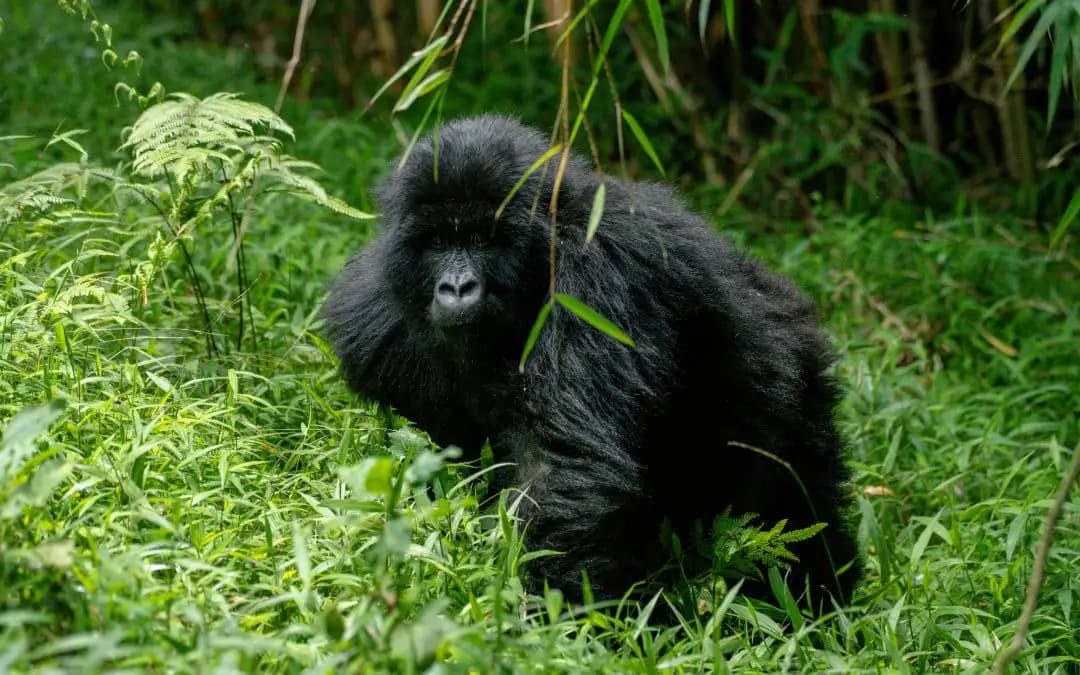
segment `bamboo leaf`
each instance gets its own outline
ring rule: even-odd
[[[601,65],[615,38],[621,26],[624,16],[632,4],[632,0],[621,0],[614,12],[603,37],[601,45],[596,58],[596,64],[593,69],[594,76],[599,72]]]
[[[666,173],[662,165],[656,152],[644,131],[636,119],[627,110],[623,109],[622,116],[636,138],[659,171],[662,176],[666,176]]]
[[[659,0],[646,0],[647,11],[657,45],[660,63],[663,71],[665,75],[669,73],[670,67],[670,57],[668,39],[666,33],[662,9]]]
[[[428,52],[409,80],[404,89],[399,97],[399,101],[395,106],[395,111],[404,110],[404,107],[399,108],[404,100],[413,101],[417,98],[417,91],[423,87],[427,80],[427,73],[441,52],[436,50]],[[449,71],[446,76],[449,77]]]
[[[1070,34],[1075,35],[1075,23],[1076,15],[1074,14],[1069,17],[1073,21],[1063,21],[1054,25],[1054,42],[1051,49],[1051,67],[1048,84],[1048,104],[1046,128],[1048,133],[1052,125],[1058,104],[1062,86],[1070,76],[1066,73],[1067,49]]]
[[[74,137],[87,133],[87,129],[73,129],[62,133],[54,135],[47,144],[46,149],[57,143],[63,143],[76,151],[84,162],[88,159],[89,155],[82,145],[75,141]]]
[[[444,68],[432,73],[419,84],[411,89],[403,93],[394,107],[394,112],[401,112],[408,109],[417,99],[429,93],[445,83],[450,79],[451,72],[448,68]]]
[[[735,43],[737,40],[735,20],[735,0],[724,0],[725,23],[732,42]]]
[[[1056,247],[1063,237],[1072,223],[1080,212],[1080,189],[1076,189],[1067,207],[1053,233],[1051,237],[1050,246],[1052,248]]]
[[[1009,91],[1037,49],[1044,35],[1055,22],[1064,9],[1062,5],[1052,4],[1044,12],[1033,30],[1024,43],[1015,66],[1004,87],[1005,92]]]
[[[383,85],[372,97],[366,107],[370,108],[393,84],[420,63],[426,61],[427,65],[421,72],[426,71],[432,61],[436,59],[448,38],[444,35],[432,41],[421,50],[413,53],[410,57]]]
[[[557,49],[562,43],[566,39],[570,36],[576,27],[584,18],[590,14],[594,6],[600,0],[590,0],[590,2],[579,10],[572,20],[566,26],[553,45],[553,49]]]
[[[995,54],[1014,37],[1018,30],[1026,23],[1033,13],[1045,4],[1045,0],[1028,0],[1024,6],[1017,14],[1003,33],[1000,40]]]
[[[518,369],[520,373],[524,373],[525,364],[535,345],[553,307],[553,302],[549,300],[541,309],[530,331],[520,360]]]
[[[587,244],[591,241],[597,232],[604,209],[606,188],[602,181],[596,191],[586,233],[585,242]]]
[[[495,215],[496,220],[500,218],[506,207],[530,176],[536,171],[545,163],[562,150],[562,144],[555,144],[539,157],[519,179],[511,189],[498,208]]]
[[[636,346],[635,341],[609,320],[574,297],[564,294],[556,294],[555,298],[561,305],[576,315],[584,321],[601,332],[626,345],[632,347]]]
[[[711,0],[701,0],[699,7],[698,16],[699,39],[704,48],[705,43],[705,37],[711,5]]]

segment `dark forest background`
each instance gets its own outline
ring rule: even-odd
[[[959,191],[989,208],[1019,208],[1044,224],[1056,223],[1075,190],[1077,127],[1074,78],[1080,59],[1080,16],[1068,2],[890,0],[784,2],[768,0],[753,2],[663,2],[671,69],[664,71],[645,7],[632,7],[607,57],[618,101],[638,119],[671,174],[712,186],[742,203],[791,216],[810,216],[815,202],[824,200],[863,210],[897,198],[932,207],[953,205]],[[446,97],[447,115],[496,108],[550,126],[558,101],[558,65],[554,45],[569,7],[565,0],[479,3],[454,73],[455,96]],[[307,26],[301,67],[289,91],[300,100],[329,99],[344,109],[366,107],[377,90],[432,35],[442,6],[437,0],[356,2],[320,0]],[[155,0],[146,4],[172,18],[187,37],[247,52],[267,80],[278,82],[292,51],[299,3]],[[616,159],[614,115],[594,112],[589,121],[603,160]],[[579,30],[574,63],[586,82],[595,35]],[[597,2],[591,12],[604,21],[618,2]],[[610,110],[612,92],[601,89],[592,110]],[[534,31],[525,45],[525,27]]]

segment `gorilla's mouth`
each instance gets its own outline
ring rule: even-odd
[[[434,346],[445,355],[472,363],[485,362],[502,358],[506,349],[506,344],[510,339],[510,326],[505,323],[503,313],[492,305],[485,307],[476,307],[461,311],[447,311],[433,303],[428,314],[431,338]]]
[[[479,307],[461,308],[448,308],[436,302],[432,302],[429,313],[431,324],[439,331],[456,334],[473,331],[480,322],[481,314]]]

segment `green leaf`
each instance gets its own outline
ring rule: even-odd
[[[591,101],[600,81],[599,76],[605,62],[608,51],[616,38],[625,16],[632,4],[631,0],[622,0],[615,10],[602,38],[600,47],[594,57],[590,82],[585,94],[582,98],[567,145],[572,147],[583,124]],[[563,36],[569,35],[573,24],[564,31]],[[588,10],[597,0],[593,0],[585,9]]]
[[[1003,33],[1000,40],[995,54],[1010,41],[1021,27],[1026,23],[1033,13],[1045,4],[1045,0],[1028,0],[1024,7],[1020,10]]]
[[[528,46],[532,28],[532,17],[534,9],[535,0],[528,0],[526,7],[524,21],[524,30],[522,38],[525,46]]]
[[[548,301],[541,309],[530,331],[520,360],[518,369],[520,373],[524,373],[525,364],[531,352],[534,348],[540,334],[549,316],[553,306],[553,301]]]
[[[366,458],[357,465],[344,467],[339,470],[339,474],[343,482],[353,491],[362,497],[371,496],[386,496],[390,494],[392,487],[391,483],[395,465],[395,461],[388,456]]]
[[[571,35],[579,23],[591,14],[593,7],[597,4],[599,0],[590,0],[590,2],[584,6],[576,13],[574,17],[566,26],[554,43],[553,48],[558,48],[562,43],[566,39]],[[615,14],[625,13],[624,5],[628,8],[630,3],[626,0],[624,0],[616,10]]]
[[[1080,189],[1077,189],[1074,193],[1051,237],[1050,247],[1055,248],[1064,236],[1072,222],[1080,212]]]
[[[788,531],[781,534],[778,528],[776,532],[776,538],[777,542],[784,544],[801,542],[810,539],[827,527],[827,523],[819,522],[804,528]]]
[[[621,0],[619,4],[613,13],[602,40],[601,45],[596,57],[596,63],[593,68],[593,77],[595,78],[600,69],[605,58],[618,33],[625,15],[632,4],[631,0]]]
[[[238,99],[235,94],[218,93],[202,99],[178,92],[165,101],[149,108],[138,117],[121,149],[132,151],[134,172],[150,177],[162,176],[168,173],[179,184],[183,184],[189,175],[219,163],[226,166],[233,163],[233,156],[239,147],[246,156],[260,159],[251,172],[268,157],[277,155],[277,141],[259,134],[265,129],[294,137],[294,131],[284,120],[266,106]],[[251,177],[234,174],[233,180],[247,180]]]
[[[797,604],[790,590],[780,575],[779,570],[775,567],[770,567],[767,574],[770,587],[779,604],[785,611],[795,631],[800,630],[805,620],[799,611]],[[795,579],[794,581],[801,584],[803,580]]]
[[[943,542],[952,545],[952,538],[949,532],[940,522],[940,514],[931,517],[915,517],[916,522],[925,524],[925,528],[917,539],[911,550],[909,565],[913,568],[917,568],[920,560],[935,533]]]
[[[1051,67],[1048,84],[1048,103],[1046,127],[1047,131],[1051,128],[1059,100],[1061,88],[1066,78],[1065,72],[1066,50],[1064,46],[1067,42],[1067,38],[1065,22],[1054,25],[1055,46],[1051,51]]]
[[[310,556],[306,541],[306,534],[297,520],[292,523],[293,535],[293,545],[294,559],[296,566],[297,574],[301,581],[305,590],[310,588],[312,580],[312,568]]]
[[[371,107],[394,83],[419,64],[421,64],[412,80],[416,80],[419,74],[420,78],[429,68],[431,64],[438,56],[441,50],[447,41],[447,36],[443,35],[431,42],[422,49],[413,53],[409,59],[394,73],[372,97],[368,103],[367,108]],[[406,92],[411,87],[406,86]]]
[[[151,371],[144,371],[144,374],[160,389],[166,393],[172,392],[173,387],[170,381],[164,377],[157,374]]]
[[[711,5],[711,0],[701,0],[698,12],[699,38],[703,47],[705,44],[705,38]]]
[[[666,173],[660,161],[656,152],[644,131],[636,119],[627,110],[623,109],[622,116],[636,138],[659,171],[662,176],[666,176]]]
[[[1007,563],[1013,560],[1015,551],[1018,543],[1023,535],[1027,531],[1028,513],[1026,510],[1020,510],[1014,518],[1008,530],[1005,546],[1005,559]]]
[[[584,321],[606,335],[630,347],[636,347],[635,341],[609,320],[574,297],[560,293],[555,296],[556,300],[564,307],[575,314]]]
[[[495,215],[496,221],[500,218],[505,208],[524,184],[528,178],[540,168],[545,163],[562,150],[562,144],[555,144],[539,157],[519,179],[511,189],[498,208]]]
[[[640,639],[641,633],[648,627],[650,619],[660,598],[662,597],[664,591],[658,591],[646,605],[639,612],[634,624],[634,630],[632,634],[632,639],[636,640]]]
[[[564,597],[562,593],[559,589],[545,589],[544,601],[549,623],[556,624],[559,620],[564,602]]]
[[[457,625],[445,616],[447,612],[447,601],[444,599],[435,601],[422,609],[416,618],[398,623],[390,634],[390,653],[402,663],[416,664],[417,670],[425,670],[434,662],[440,646],[446,638],[458,629]]]
[[[665,75],[669,73],[670,67],[670,58],[668,41],[665,28],[662,9],[659,0],[646,0],[647,11],[652,28],[657,44],[657,48],[662,69]]]
[[[605,184],[601,182],[595,193],[592,207],[586,233],[585,242],[587,244],[593,239],[598,229],[604,210],[606,189]]]
[[[74,137],[87,133],[87,129],[73,129],[62,133],[54,135],[46,145],[46,149],[57,143],[65,144],[76,151],[84,162],[88,159],[89,155],[82,145],[75,141]]]
[[[378,495],[388,495],[392,489],[391,481],[394,465],[391,459],[386,457],[375,458],[369,466],[364,481],[364,488],[369,494]]]
[[[725,23],[732,42],[734,44],[737,40],[735,18],[735,0],[724,0]]]
[[[52,497],[55,491],[73,470],[74,464],[68,461],[58,459],[35,465],[29,473],[29,480],[3,495],[0,504],[0,521],[16,519],[24,507],[39,507]],[[5,485],[0,485],[0,490],[4,489]],[[5,481],[9,486],[11,481]]]
[[[322,618],[322,623],[324,631],[333,642],[342,639],[345,632],[345,621],[340,611],[336,605],[331,604],[323,613]]]
[[[0,441],[0,489],[10,482],[26,460],[34,453],[33,441],[39,435],[47,430],[65,408],[65,403],[60,400],[55,400],[45,405],[23,409],[11,419],[4,431],[2,441]]]
[[[1033,30],[1024,43],[1013,71],[1010,75],[1004,87],[1005,92],[1009,91],[1038,47],[1043,37],[1064,10],[1064,5],[1052,4],[1044,12]]]
[[[443,84],[449,81],[451,73],[450,68],[445,68],[437,71],[431,74],[415,87],[403,93],[394,107],[394,112],[401,112],[407,109],[419,98],[426,95]]]
[[[8,555],[15,560],[33,569],[40,569],[46,567],[61,569],[70,568],[74,560],[74,542],[69,539],[62,539],[42,543],[30,549],[12,551]]]

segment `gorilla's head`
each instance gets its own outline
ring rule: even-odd
[[[388,283],[415,329],[431,337],[421,342],[434,348],[476,357],[506,356],[508,350],[519,350],[545,298],[549,273],[550,219],[549,203],[558,159],[538,169],[525,181],[497,218],[498,208],[537,159],[550,148],[543,136],[510,118],[486,116],[449,123],[419,142],[402,164],[400,158],[380,189],[380,203],[384,213]],[[583,171],[577,159],[571,161],[560,189],[560,204],[576,204],[572,195],[582,181]],[[573,223],[579,215],[560,208],[559,223]]]

